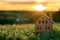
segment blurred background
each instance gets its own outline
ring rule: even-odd
[[[9,10],[7,11],[0,11],[0,24],[12,24],[16,23],[16,24],[29,23],[35,23],[36,21],[40,16],[40,13],[42,12],[32,11],[22,11],[24,10],[20,11],[17,10],[13,11],[14,10],[10,11]],[[53,19],[54,21],[59,23],[60,21],[60,10],[58,11],[48,11],[44,12],[47,13],[52,12],[53,16]]]
[[[0,40],[60,40],[60,0],[0,0]],[[37,20],[37,18],[38,20],[41,14],[42,13],[52,13],[52,20],[56,23],[53,23],[53,30],[47,33],[48,34],[44,33],[42,35],[41,31],[36,37],[35,28],[35,23]]]

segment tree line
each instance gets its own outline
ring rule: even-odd
[[[10,24],[17,23],[15,24],[27,23],[35,23],[35,22],[40,16],[40,12],[32,11],[0,11],[0,24]],[[56,22],[60,22],[60,10],[58,11],[53,12],[53,20]]]

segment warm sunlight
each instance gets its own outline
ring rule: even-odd
[[[34,9],[40,11],[44,10],[45,8],[42,4],[38,4],[38,5],[33,6]]]
[[[41,1],[42,0],[35,0],[36,3],[37,1],[37,3]]]

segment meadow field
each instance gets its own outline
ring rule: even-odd
[[[16,24],[18,25],[15,24],[13,25],[0,25],[0,40],[37,40],[41,40],[39,39],[37,39],[36,35],[35,34],[34,26],[36,25],[32,24]],[[43,40],[60,40],[60,23],[57,23],[53,24],[53,31],[49,33],[52,33],[49,35],[49,38],[42,39]],[[42,36],[43,38],[45,37],[43,36]],[[40,36],[38,37],[40,38]]]

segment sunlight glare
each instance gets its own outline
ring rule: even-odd
[[[38,5],[33,6],[34,9],[40,11],[44,10],[45,8],[42,4],[38,4]]]

